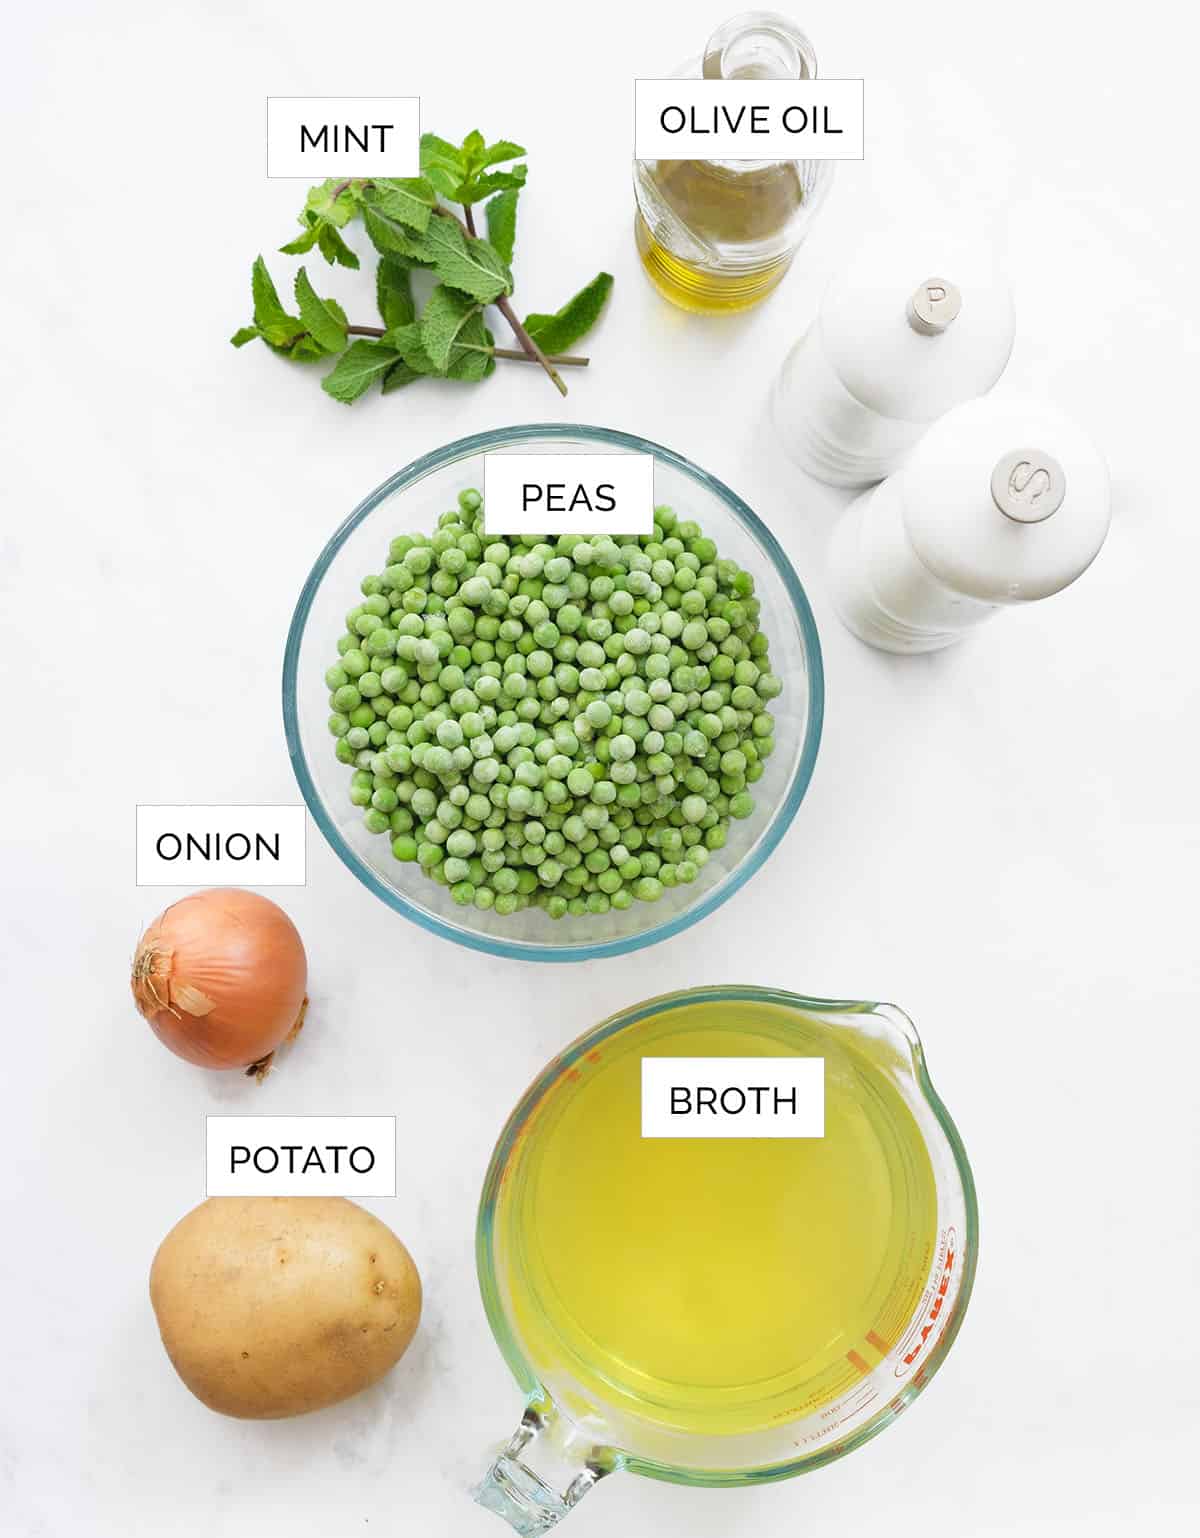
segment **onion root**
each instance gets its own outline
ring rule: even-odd
[[[307,995],[303,999],[297,1019],[288,1034],[278,1047],[245,1069],[245,1076],[255,1078],[260,1085],[269,1074],[274,1064],[274,1060],[278,1051],[292,1043],[303,1028],[309,1002]]]

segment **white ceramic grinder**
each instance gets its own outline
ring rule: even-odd
[[[1002,607],[1037,601],[1063,589],[1079,577],[1099,552],[1110,524],[1110,482],[1104,458],[1085,432],[1050,403],[988,399],[960,405],[933,426],[902,469],[852,502],[833,531],[829,557],[830,592],[839,616],[856,636],[875,647],[895,653],[927,652],[948,646]]]
[[[932,423],[953,407],[988,391],[1001,375],[1013,348],[1015,318],[1011,288],[988,245],[954,231],[894,231],[873,238],[828,286],[815,321],[786,357],[773,391],[772,414],[783,448],[800,467],[827,484],[844,487],[868,486],[897,469]]]

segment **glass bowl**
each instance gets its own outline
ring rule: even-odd
[[[771,532],[740,498],[721,482],[670,449],[622,432],[580,425],[530,424],[503,428],[457,440],[418,459],[379,486],[348,516],[321,551],[299,596],[287,638],[283,674],[283,710],[288,749],[302,794],[318,827],[346,866],[387,905],[435,934],[493,955],[533,961],[572,961],[620,955],[668,938],[712,912],[744,884],[779,843],[806,791],[816,758],[823,713],[823,677],[819,642],[810,606],[794,570]],[[370,834],[348,796],[351,769],[335,758],[324,672],[333,661],[347,610],[360,600],[360,582],[367,573],[382,570],[391,539],[403,533],[434,532],[440,513],[453,506],[459,490],[483,485],[483,454],[508,451],[559,453],[636,452],[653,454],[655,502],[697,522],[720,551],[752,573],[773,667],[785,686],[771,706],[776,722],[776,748],[752,792],[756,807],[749,819],[731,821],[726,846],[712,855],[692,883],[666,889],[658,902],[635,901],[628,910],[552,918],[536,906],[507,916],[455,904],[448,891],[416,866],[393,859],[388,836]]]

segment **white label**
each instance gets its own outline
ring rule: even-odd
[[[206,1121],[206,1196],[307,1196],[390,1197],[396,1195],[396,1129],[394,1116],[207,1116]]]
[[[652,454],[618,452],[609,454],[540,454],[500,453],[484,455],[484,528],[487,535],[521,534],[530,532],[646,536],[653,530],[654,487]]]
[[[267,102],[267,178],[303,178],[312,181],[334,176],[350,178],[377,176],[406,177],[419,175],[420,103],[419,97],[268,97]]]
[[[642,1062],[642,1138],[815,1138],[824,1137],[824,1059],[793,1057],[644,1058]]]
[[[863,80],[636,80],[635,85],[635,158],[642,160],[720,159],[727,160],[852,160],[864,158]]]
[[[296,886],[305,884],[305,809],[301,806],[138,806],[136,810],[136,885],[145,886],[220,887],[238,883],[259,886]]]

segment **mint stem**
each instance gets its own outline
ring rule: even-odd
[[[499,347],[485,348],[466,347],[466,350],[489,352],[492,356],[507,360],[537,363],[539,359],[522,350]],[[381,338],[387,334],[384,327],[365,325],[347,325],[346,330],[348,335]],[[546,361],[561,366],[589,366],[590,358],[583,355],[561,354],[552,356]]]
[[[584,367],[589,365],[590,361],[588,356],[580,355],[561,354],[548,356],[548,361],[555,365]],[[536,358],[531,358],[527,353],[519,349],[499,348],[487,349],[496,357],[510,360],[526,362],[536,362]]]
[[[507,296],[501,296],[495,302],[496,306],[505,318],[524,351],[540,364],[552,380],[561,395],[565,397],[568,393],[566,385],[551,362],[528,332],[512,308]]]

